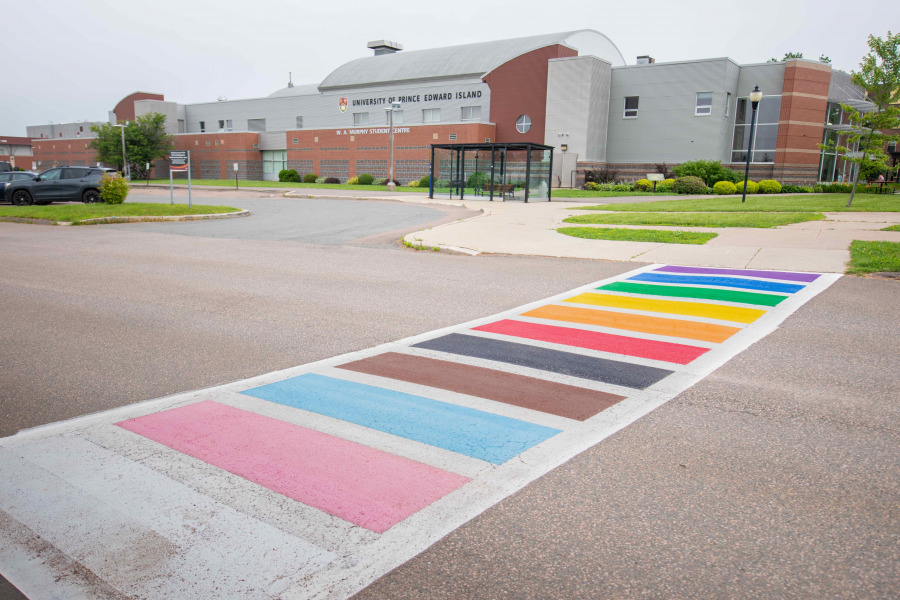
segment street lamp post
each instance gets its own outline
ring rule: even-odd
[[[745,170],[745,176],[743,185],[742,204],[746,199],[746,192],[749,176],[749,168],[751,160],[756,121],[757,108],[764,94],[760,90],[758,85],[756,85],[750,95],[750,99],[752,108],[751,125]]]
[[[124,125],[118,124],[113,126],[120,128],[121,136],[122,151],[123,163],[123,177],[127,180],[129,179],[127,162],[126,155],[125,143],[124,132],[125,128],[129,123],[127,120]]]
[[[384,110],[388,111],[389,121],[390,152],[389,157],[389,179],[386,188],[389,191],[396,191],[396,185],[394,182],[394,137],[393,116],[394,112],[401,109],[401,103],[397,102],[392,102],[390,106]]]

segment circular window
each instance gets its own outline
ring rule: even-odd
[[[532,123],[531,118],[527,115],[522,115],[517,118],[516,123],[516,128],[519,133],[526,133],[530,130]]]

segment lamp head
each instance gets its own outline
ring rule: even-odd
[[[758,85],[756,85],[753,90],[750,94],[750,98],[751,102],[755,105],[761,101],[763,94]]]
[[[391,105],[391,110],[399,110],[402,108],[402,104],[399,102],[392,102]]]

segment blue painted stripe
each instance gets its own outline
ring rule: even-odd
[[[556,429],[414,395],[313,374],[299,376],[242,392],[257,398],[335,418],[493,463],[500,464],[560,432]]]
[[[788,293],[794,293],[803,289],[804,285],[776,282],[745,279],[733,277],[673,275],[655,272],[643,273],[629,278],[629,280],[665,283],[705,285]]]

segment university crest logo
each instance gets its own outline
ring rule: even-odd
[[[341,112],[345,112],[347,108],[348,104],[348,98],[346,97],[341,97],[339,100],[339,107]]]

